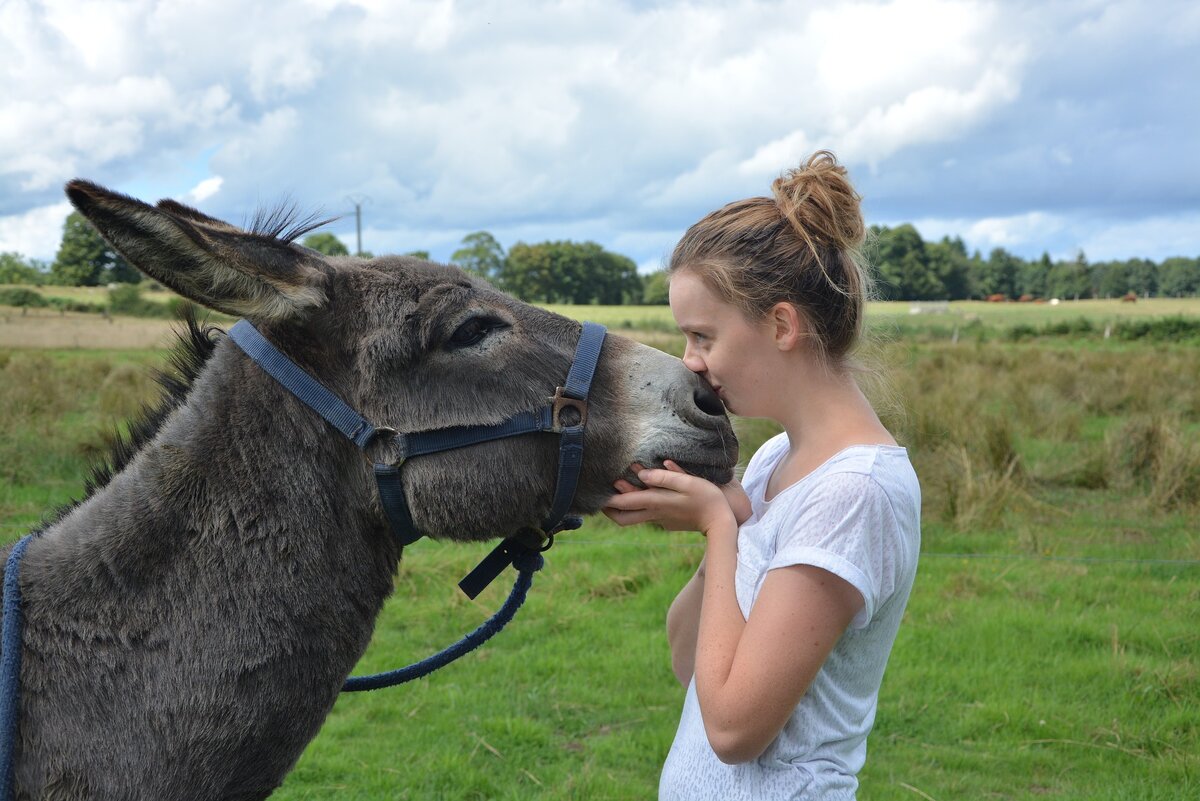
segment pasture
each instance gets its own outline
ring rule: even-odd
[[[944,315],[909,315],[909,304],[873,304],[869,319],[884,341],[869,355],[879,372],[872,391],[894,433],[909,449],[924,487],[923,552],[918,578],[885,681],[859,797],[865,801],[977,799],[1174,799],[1200,796],[1200,633],[1193,622],[1200,586],[1200,344],[1107,341],[1099,332],[1124,318],[1200,317],[1200,299],[1058,304],[952,304]],[[663,623],[666,607],[702,553],[696,537],[644,528],[618,529],[596,516],[550,551],[525,607],[506,631],[487,646],[431,677],[401,688],[344,696],[277,796],[281,799],[635,799],[655,797],[659,767],[671,740],[684,693],[671,676]],[[34,310],[0,310],[0,534],[13,541],[52,507],[81,492],[87,464],[103,453],[113,427],[155,394],[146,371],[162,362],[167,322]],[[454,585],[487,549],[422,541],[406,551],[396,586],[359,673],[391,668],[428,655],[477,625],[501,603],[508,586],[494,586],[471,602]],[[594,320],[678,354],[682,343],[664,307],[558,308],[563,313]],[[1090,333],[1051,343],[1006,341],[1005,329],[1089,319]],[[737,420],[744,461],[773,430],[758,420]],[[940,333],[957,325],[963,333],[954,343]]]

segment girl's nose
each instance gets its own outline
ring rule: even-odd
[[[685,344],[685,350],[682,360],[685,366],[694,373],[704,373],[706,365],[703,360],[695,353],[690,344]]]

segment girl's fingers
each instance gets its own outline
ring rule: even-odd
[[[624,494],[625,493],[637,491],[637,488],[629,482],[623,479],[618,479],[614,484],[614,488],[620,493]]]
[[[664,460],[664,466],[666,470],[673,472],[686,474],[686,471],[683,469],[676,463],[670,460]]]
[[[639,480],[648,486],[664,488],[683,492],[692,477],[685,473],[678,473],[663,469],[641,471],[638,475]]]
[[[644,491],[637,491],[628,493],[620,494],[611,497],[606,504],[606,508],[611,508],[621,510],[646,509],[648,500]]]
[[[604,507],[601,511],[618,525],[625,526],[646,522],[653,518],[650,513],[644,510],[634,510],[626,511],[615,509],[611,507]]]

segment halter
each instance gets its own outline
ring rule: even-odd
[[[507,601],[494,616],[457,643],[423,661],[388,673],[348,678],[342,691],[359,691],[394,685],[423,676],[474,649],[500,630],[510,620],[523,601],[535,571],[542,566],[541,552],[549,548],[556,533],[581,526],[580,517],[568,515],[577,488],[582,464],[584,435],[588,416],[588,394],[606,334],[605,326],[585,321],[566,381],[542,409],[518,413],[497,424],[452,427],[403,433],[389,427],[376,427],[278,350],[249,321],[241,320],[231,328],[227,336],[267,373],[365,452],[382,439],[399,455],[392,463],[372,462],[379,498],[392,532],[402,546],[412,544],[423,536],[414,525],[401,478],[403,464],[415,457],[530,433],[552,433],[560,435],[558,474],[550,512],[540,528],[547,544],[533,547],[518,536],[501,541],[458,585],[472,600],[512,563],[519,573]],[[579,420],[564,423],[563,411],[572,408]]]

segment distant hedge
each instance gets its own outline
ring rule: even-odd
[[[47,299],[34,290],[24,287],[9,287],[0,289],[0,305],[20,307],[45,307],[50,305]]]

